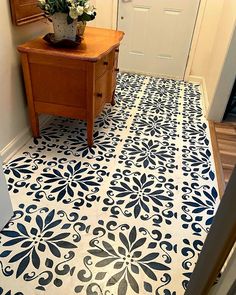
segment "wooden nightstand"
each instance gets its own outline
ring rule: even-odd
[[[84,39],[81,44],[77,49],[57,49],[50,46],[41,38],[30,41],[22,45],[18,46],[18,50],[21,54],[21,58],[29,110],[30,119],[32,131],[34,137],[39,137],[40,134],[39,129],[38,114],[41,113],[64,116],[83,120],[87,121],[87,138],[89,147],[93,145],[93,127],[95,117],[99,115],[103,108],[105,103],[110,103],[114,104],[114,93],[116,85],[116,80],[119,46],[124,34],[123,32],[105,29],[87,27],[85,32]]]

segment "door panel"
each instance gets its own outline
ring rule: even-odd
[[[121,0],[119,3],[118,27],[126,33],[124,41],[121,46],[120,67],[123,70],[139,72],[182,79],[184,75],[194,27],[200,0]]]

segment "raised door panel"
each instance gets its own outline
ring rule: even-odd
[[[35,21],[43,18],[43,14],[41,10],[37,7],[37,0],[10,0],[12,17],[13,23],[16,25],[21,25]]]

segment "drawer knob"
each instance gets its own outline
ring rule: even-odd
[[[117,68],[116,67],[115,72],[119,72],[119,68]]]
[[[105,60],[103,64],[105,65],[108,65],[108,62],[106,61]]]
[[[102,98],[103,94],[101,93],[97,93],[97,97]]]

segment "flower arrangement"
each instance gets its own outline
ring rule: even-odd
[[[56,13],[63,13],[67,14],[67,23],[70,24],[75,20],[81,21],[83,22],[90,21],[94,19],[96,15],[95,7],[87,0],[38,0],[38,5],[44,12],[46,17],[49,18]]]

